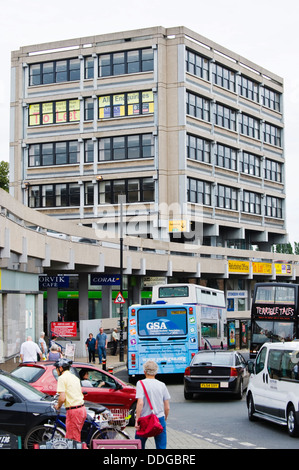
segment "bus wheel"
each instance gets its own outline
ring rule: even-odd
[[[299,429],[295,414],[295,410],[293,405],[289,405],[287,412],[287,423],[288,433],[291,437],[295,437],[298,436]]]

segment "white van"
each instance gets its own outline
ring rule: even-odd
[[[249,382],[246,396],[249,420],[253,421],[257,417],[269,420],[283,425],[287,425],[289,435],[293,437],[298,435],[299,429],[299,341],[294,341],[290,342],[265,343],[260,350],[255,361],[249,361],[249,371],[251,375]]]

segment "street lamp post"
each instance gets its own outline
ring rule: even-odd
[[[124,195],[120,195],[118,199],[118,201],[120,205],[120,228],[119,232],[120,236],[120,290],[122,297],[123,295],[123,204],[126,200]],[[119,354],[119,358],[120,362],[124,362],[124,346],[123,335],[124,331],[123,310],[123,305],[121,302],[120,307],[120,331]]]

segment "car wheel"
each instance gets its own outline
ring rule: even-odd
[[[250,394],[248,398],[247,404],[248,410],[248,417],[250,421],[255,421],[256,419],[254,415],[255,410],[253,398],[251,394]]]
[[[287,423],[288,433],[291,437],[295,437],[298,436],[299,429],[298,424],[296,419],[295,410],[293,405],[291,405],[288,407],[287,414]]]
[[[241,378],[240,382],[236,396],[236,398],[241,400],[242,399],[244,390],[243,385],[243,381]]]
[[[184,398],[187,400],[189,400],[193,398],[193,393],[189,392],[186,392],[184,389]]]

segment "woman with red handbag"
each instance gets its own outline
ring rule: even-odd
[[[153,361],[149,360],[143,366],[145,377],[145,379],[137,382],[136,391],[137,404],[136,409],[136,420],[135,424],[136,432],[136,439],[140,439],[142,444],[142,448],[145,449],[145,444],[148,437],[154,436],[157,449],[166,449],[167,442],[166,423],[170,408],[169,404],[170,396],[167,388],[165,384],[155,378],[158,371],[158,365]]]

